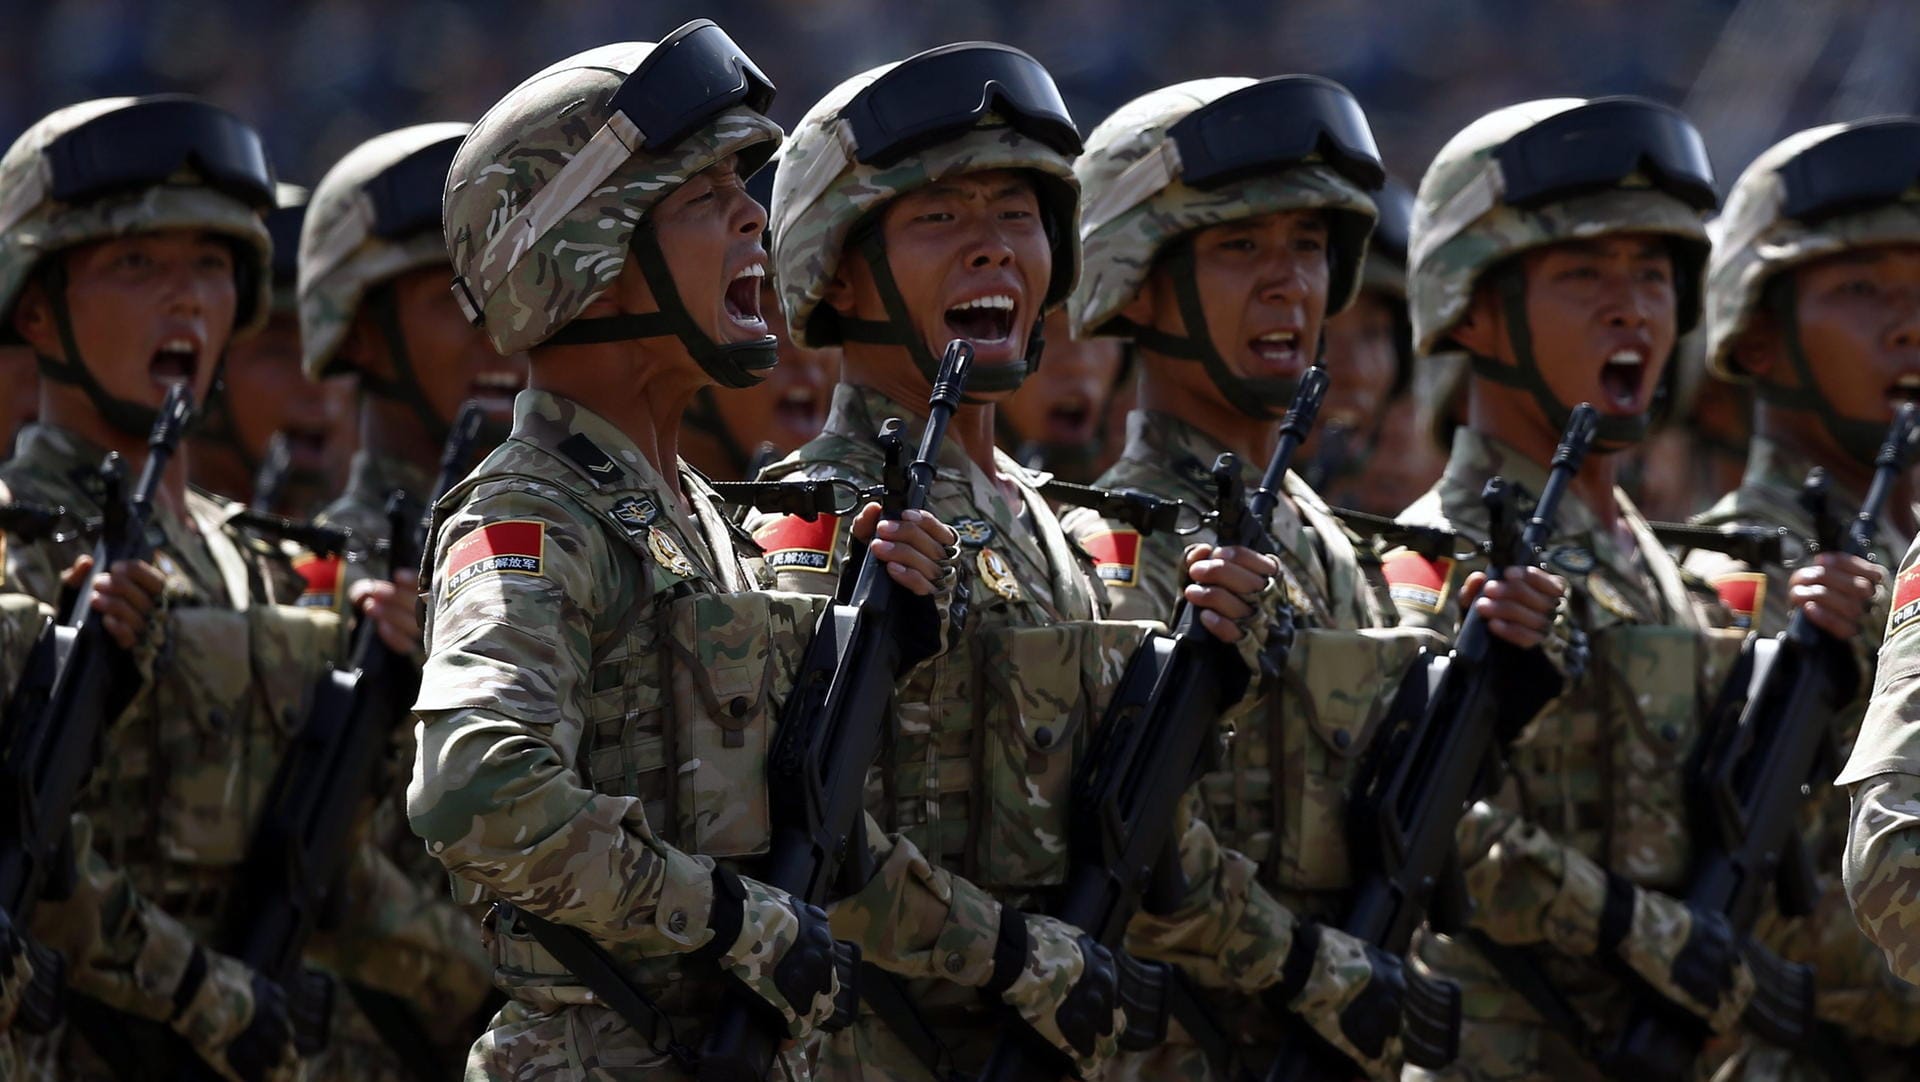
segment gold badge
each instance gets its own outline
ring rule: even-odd
[[[1637,621],[1642,620],[1643,616],[1629,597],[1601,574],[1591,574],[1587,577],[1586,584],[1591,595],[1601,606],[1622,619]]]
[[[992,549],[982,547],[976,561],[979,576],[986,585],[1003,598],[1011,601],[1020,599],[1021,593],[1020,586],[1008,562]]]
[[[670,573],[685,578],[694,576],[696,572],[691,560],[666,530],[656,528],[650,530],[647,542],[650,552],[661,567]]]

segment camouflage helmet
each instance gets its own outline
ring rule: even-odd
[[[439,203],[454,152],[472,126],[458,121],[416,125],[378,135],[353,148],[328,170],[314,188],[301,234],[298,256],[298,295],[304,372],[315,381],[353,371],[353,364],[338,354],[371,290],[407,272],[448,262],[440,225]]]
[[[1684,334],[1699,320],[1699,282],[1708,250],[1703,214],[1716,204],[1711,169],[1698,134],[1679,111],[1639,97],[1540,99],[1497,110],[1470,124],[1440,149],[1418,188],[1409,247],[1408,290],[1415,356],[1428,356],[1455,347],[1448,335],[1468,311],[1477,287],[1524,252],[1566,241],[1629,233],[1646,233],[1667,237],[1674,261],[1678,332]],[[1516,275],[1505,276],[1505,295],[1520,362],[1518,369],[1474,355],[1475,375],[1528,389],[1554,424],[1562,424],[1571,408],[1556,399],[1535,364]],[[1646,413],[1634,416],[1603,415],[1597,428],[1601,444],[1614,447],[1643,438],[1652,418]]]
[[[750,176],[780,145],[782,130],[765,115],[774,87],[714,23],[696,19],[659,43],[631,42],[601,46],[559,61],[521,83],[483,116],[456,153],[444,198],[445,241],[455,274],[455,294],[469,318],[483,329],[503,355],[542,345],[676,334],[719,382],[750,386],[773,361],[773,339],[721,347],[710,342],[682,308],[650,225],[649,212],[689,179],[737,154],[741,176]],[[579,315],[619,277],[631,249],[662,308],[660,313],[581,320]],[[683,107],[670,115],[656,115],[668,103]],[[688,64],[705,62],[708,69],[690,72]]]
[[[1112,321],[1142,287],[1163,249],[1174,240],[1208,226],[1288,210],[1328,209],[1331,234],[1328,315],[1346,308],[1358,290],[1360,265],[1378,212],[1366,184],[1344,174],[1310,144],[1304,155],[1273,163],[1256,174],[1201,188],[1189,185],[1181,176],[1181,152],[1169,130],[1199,109],[1252,87],[1262,92],[1275,81],[1223,76],[1185,82],[1151,92],[1122,106],[1095,128],[1074,167],[1086,199],[1081,233],[1085,271],[1070,304],[1075,335],[1127,334]],[[1326,80],[1296,75],[1289,78],[1337,88]]]
[[[1888,244],[1920,245],[1920,187],[1914,169],[1920,158],[1920,117],[1893,116],[1818,127],[1795,133],[1760,154],[1738,178],[1712,231],[1715,243],[1706,276],[1706,369],[1720,379],[1754,383],[1757,395],[1777,407],[1815,411],[1835,441],[1861,461],[1872,461],[1885,434],[1887,419],[1842,417],[1821,393],[1798,331],[1797,305],[1789,292],[1772,289],[1786,271],[1837,253]],[[1772,313],[1798,384],[1792,388],[1755,380],[1737,364],[1736,345],[1763,307]]]
[[[822,299],[850,248],[859,240],[866,258],[886,262],[877,227],[879,213],[892,199],[948,177],[993,170],[1021,170],[1034,178],[1052,249],[1051,278],[1033,329],[1036,340],[1045,314],[1065,302],[1079,276],[1080,250],[1077,233],[1079,189],[1071,163],[1081,144],[1045,68],[1022,51],[991,42],[969,42],[946,46],[860,73],[835,87],[806,113],[783,149],[770,212],[770,236],[776,283],[790,332],[797,344],[817,348],[839,344],[855,329]],[[1027,90],[1050,95],[1054,114],[1042,119],[1029,103],[1009,99],[998,84],[984,85],[970,114],[937,126],[895,154],[861,146],[861,105],[920,72],[931,78],[947,77],[968,60],[1025,67]],[[890,331],[872,327],[860,336],[903,345],[930,380],[938,364],[894,297],[888,299]],[[1026,362],[973,371],[967,383],[974,390],[1013,390],[1038,359],[1032,348]],[[891,272],[876,275],[890,292]]]
[[[228,238],[233,242],[236,283],[235,337],[256,330],[266,321],[270,304],[270,238],[260,215],[273,201],[272,174],[258,133],[227,111],[186,94],[96,99],[58,109],[28,128],[0,158],[0,343],[20,343],[11,318],[24,289],[35,275],[60,269],[46,257],[91,242],[177,229],[201,230]],[[63,363],[42,357],[43,376],[82,386],[107,421],[119,430],[145,435],[156,411],[109,395],[79,358],[61,289],[50,290],[68,357]]]
[[[297,315],[297,291],[299,239],[311,194],[306,187],[280,181],[275,188],[274,208],[265,214],[264,221],[271,240],[271,312],[275,315]]]

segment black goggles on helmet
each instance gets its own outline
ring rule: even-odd
[[[739,46],[711,20],[698,19],[681,26],[658,43],[638,67],[628,75],[610,101],[611,109],[624,114],[642,134],[642,146],[653,153],[670,149],[724,110],[743,103],[758,113],[768,112],[776,87]]]
[[[370,230],[373,235],[390,240],[401,240],[429,230],[437,232],[441,226],[443,193],[452,163],[463,137],[454,136],[418,149],[374,177],[363,187],[375,214]]]
[[[1169,127],[1167,135],[1179,150],[1181,181],[1192,187],[1206,189],[1300,164],[1316,156],[1365,191],[1377,191],[1385,181],[1385,170],[1364,112],[1345,86],[1317,76],[1291,75],[1265,79],[1204,105]]]
[[[46,148],[51,198],[62,203],[86,203],[113,193],[162,185],[183,168],[193,169],[207,185],[256,208],[271,207],[274,193],[272,172],[260,137],[255,130],[226,110],[186,95],[148,98],[99,116],[56,137]]]
[[[1373,196],[1378,212],[1377,224],[1370,240],[1370,248],[1401,262],[1406,262],[1410,240],[1414,201],[1413,193],[1401,182],[1389,179]]]
[[[1076,157],[1082,149],[1081,137],[1049,72],[1032,56],[1016,48],[991,42],[963,42],[935,48],[904,60],[856,94],[841,112],[854,137],[855,159],[862,164],[884,168],[915,152],[975,126],[989,113],[997,114],[1016,130],[1067,157]]]
[[[1503,199],[1508,205],[1527,207],[1554,202],[1585,191],[1617,187],[1636,174],[1644,175],[1655,187],[1701,211],[1718,206],[1711,165],[1700,134],[1678,109],[1645,99],[1618,95],[1597,99],[1555,115],[1512,137],[1494,153],[1503,181]]]
[[[274,284],[292,286],[297,280],[299,239],[308,208],[304,201],[297,205],[278,207],[265,214],[265,224],[271,240],[272,252],[272,275]]]
[[[1895,201],[1920,183],[1920,119],[1889,118],[1868,122],[1835,135],[1801,152],[1778,169],[1784,188],[1783,215],[1798,222],[1816,222],[1852,210]]]

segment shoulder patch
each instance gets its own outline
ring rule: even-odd
[[[294,604],[298,606],[331,609],[337,604],[341,564],[339,556],[318,556],[311,554],[302,554],[292,559],[292,566],[303,582],[302,592]]]
[[[1446,557],[1431,559],[1411,550],[1402,550],[1388,554],[1382,561],[1382,572],[1389,585],[1389,596],[1395,602],[1425,613],[1436,614],[1441,611],[1449,580],[1455,561]]]
[[[753,540],[765,551],[764,565],[771,570],[801,570],[827,573],[833,568],[833,547],[839,516],[820,513],[811,521],[796,515],[786,516],[764,525],[755,531]]]
[[[508,520],[485,524],[450,545],[446,553],[443,579],[445,594],[450,597],[480,576],[494,574],[544,575],[545,523],[535,520]]]
[[[1137,587],[1139,583],[1138,566],[1142,536],[1134,529],[1120,529],[1092,535],[1081,542],[1083,548],[1092,557],[1097,577],[1112,585],[1130,588]]]
[[[1712,585],[1720,600],[1731,611],[1735,627],[1742,630],[1752,629],[1763,608],[1767,589],[1767,575],[1755,572],[1726,573],[1713,579]]]
[[[608,454],[584,434],[575,433],[559,443],[558,450],[584,470],[596,486],[612,483],[625,478],[625,472]]]
[[[1885,640],[1889,640],[1920,623],[1920,562],[1901,571],[1897,577],[1892,600],[1892,608]]]

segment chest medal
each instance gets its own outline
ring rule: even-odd
[[[647,541],[649,551],[662,568],[672,574],[685,579],[696,575],[692,561],[667,531],[660,529],[649,530]]]
[[[1020,599],[1022,591],[1013,570],[1004,557],[992,550],[982,547],[976,561],[977,570],[981,581],[1002,598],[1011,601]]]
[[[1631,599],[1618,587],[1613,584],[1603,575],[1594,574],[1587,577],[1586,585],[1591,596],[1605,609],[1616,616],[1629,621],[1640,621],[1645,618]]]

